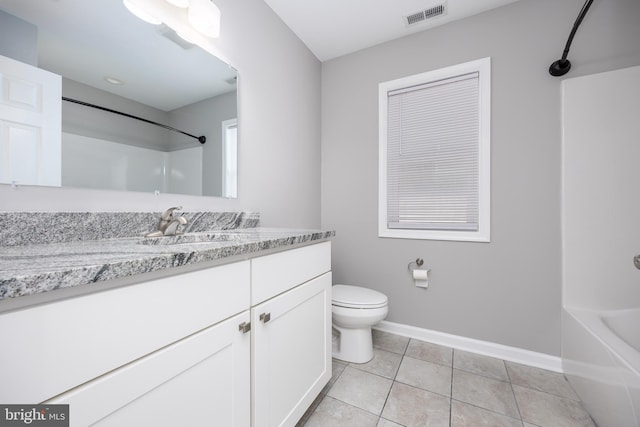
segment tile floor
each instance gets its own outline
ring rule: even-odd
[[[596,427],[578,398],[562,374],[471,353],[374,330],[374,358],[366,364],[356,364],[333,360],[333,377],[296,427],[395,427],[400,426],[491,427]]]

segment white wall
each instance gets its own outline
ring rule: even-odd
[[[640,272],[633,264],[633,256],[640,254],[640,201],[638,197],[640,181],[640,83],[640,66],[621,70],[565,80],[563,86],[563,120],[564,126],[563,149],[563,214],[562,218],[563,236],[563,305],[567,307],[603,310],[640,307]]]
[[[173,193],[201,195],[203,190],[203,146],[196,147],[173,151],[165,154],[166,162],[167,166],[166,171],[166,176],[168,192]]]
[[[165,152],[78,135],[62,132],[62,185],[67,186],[80,186],[84,188],[141,191],[164,191],[166,187],[164,168],[167,154]]]
[[[21,187],[14,189],[6,185],[0,186],[0,210],[5,211],[92,211],[160,211],[172,205],[183,205],[186,210],[251,210],[261,212],[263,226],[319,227],[320,221],[320,63],[303,44],[282,22],[262,0],[217,0],[222,16],[221,37],[213,43],[213,49],[239,71],[239,196],[236,200],[208,197],[184,196],[166,194],[136,193],[58,188]]]
[[[605,310],[640,309],[640,272],[633,264],[633,256],[640,254],[640,201],[638,197],[640,146],[638,137],[640,133],[640,66],[564,80],[563,85],[562,221],[563,237],[563,314],[562,355],[563,369],[572,386],[597,424],[602,427],[640,426],[640,378],[634,360],[639,360],[630,346],[625,352],[624,344],[599,318]],[[629,323],[627,342],[638,335],[638,324]]]
[[[390,321],[560,356],[561,274],[560,184],[561,142],[560,79],[549,76],[547,69],[560,56],[572,25],[584,1],[580,0],[523,0],[504,7],[323,63],[322,75],[322,227],[338,230],[333,247],[334,282],[368,286],[389,295]],[[488,56],[492,58],[492,160],[491,244],[377,238],[378,83]],[[640,2],[635,0],[595,2],[575,37],[569,58],[574,65],[569,77],[640,64]],[[420,256],[433,271],[428,291],[414,287],[406,265]]]
[[[167,152],[62,132],[62,186],[125,191],[153,192],[157,191],[174,193],[202,195],[202,146]]]

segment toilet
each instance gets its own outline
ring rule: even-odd
[[[333,357],[339,360],[356,363],[365,363],[373,359],[372,333],[371,327],[385,318],[388,313],[388,300],[386,295],[374,290],[356,286],[337,284],[332,287]]]

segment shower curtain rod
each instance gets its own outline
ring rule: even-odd
[[[141,121],[161,127],[165,129],[180,133],[198,140],[203,145],[206,141],[206,136],[196,136],[178,129],[140,117],[108,108],[66,97],[62,97],[62,100],[105,111]]]
[[[578,28],[582,22],[593,2],[593,0],[586,0],[573,26],[563,52],[561,59],[552,63],[549,69],[549,73],[553,76],[557,77],[565,75],[571,69],[571,62],[567,58],[573,39]]]

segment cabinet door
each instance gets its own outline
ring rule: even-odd
[[[0,403],[38,402],[46,400],[143,357],[245,310],[249,309],[250,291],[250,261],[243,261],[147,281],[133,285],[90,294],[0,314],[0,348],[8,350],[0,351]]]
[[[331,376],[331,273],[329,272],[274,298],[252,308],[253,348],[252,366],[253,370],[252,392],[254,405],[253,426],[294,426],[326,384]]]
[[[51,400],[47,403],[70,404],[70,426],[128,427],[141,426],[250,426],[250,334],[239,330],[241,322],[249,322],[250,315],[247,311],[173,344]]]

